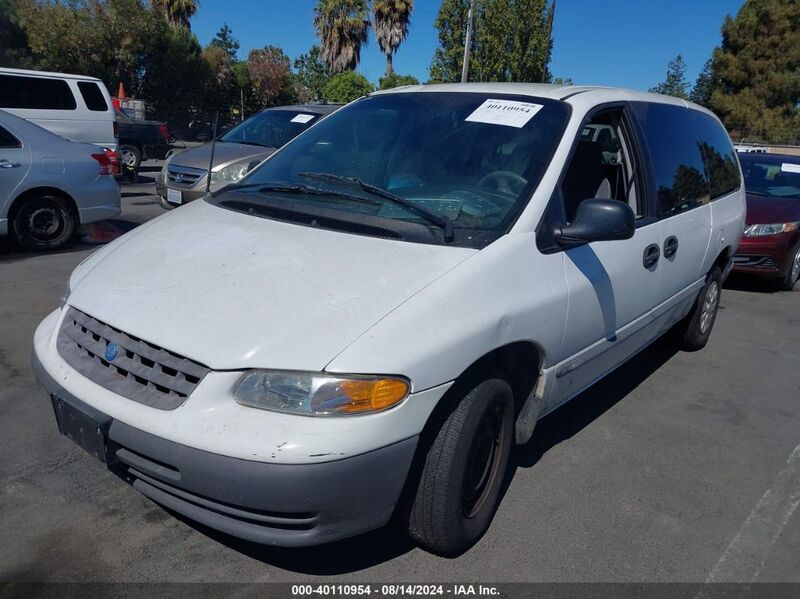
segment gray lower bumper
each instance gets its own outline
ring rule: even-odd
[[[263,463],[227,457],[195,449],[157,437],[105,416],[108,421],[106,451],[110,461],[109,468],[149,498],[203,525],[249,541],[280,546],[303,546],[319,544],[351,536],[377,528],[388,522],[406,479],[417,443],[416,437],[359,456],[323,463],[298,465]],[[34,354],[32,364],[36,377],[45,390],[96,419],[104,417],[65,390],[47,373]]]

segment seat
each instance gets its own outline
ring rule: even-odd
[[[562,186],[564,203],[567,221],[571,222],[574,218],[579,204],[583,201],[590,198],[609,197],[611,192],[611,187],[603,168],[603,157],[601,145],[595,142],[581,141],[575,151],[564,179]]]

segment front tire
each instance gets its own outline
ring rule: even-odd
[[[21,204],[13,215],[11,224],[15,239],[20,245],[29,250],[49,250],[56,249],[64,245],[73,236],[76,225],[76,218],[67,200],[56,195],[44,194],[21,200]]]
[[[680,347],[685,351],[696,351],[704,348],[710,337],[719,307],[721,292],[721,270],[716,266],[707,276],[705,284],[699,294],[692,310],[681,323],[677,324],[676,331]]]
[[[783,278],[779,282],[779,289],[785,291],[792,291],[800,276],[800,244],[795,249],[791,260],[788,266],[787,271]]]
[[[472,546],[487,530],[497,507],[508,464],[513,435],[514,402],[512,392],[507,382],[498,378],[489,378],[481,382],[466,394],[447,417],[435,437],[427,453],[408,519],[408,534],[420,545],[435,553],[443,555],[458,555]]]

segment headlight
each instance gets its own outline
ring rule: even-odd
[[[251,161],[247,162],[241,162],[232,164],[218,171],[211,173],[211,184],[221,184],[225,185],[237,182],[245,176],[258,161]]]
[[[266,410],[312,416],[354,415],[382,411],[396,405],[408,396],[410,385],[406,379],[399,377],[349,375],[339,376],[315,373],[280,371],[252,371],[243,375],[234,389],[234,398],[239,404]]]
[[[799,223],[795,222],[790,223],[772,224],[753,224],[746,227],[744,231],[744,236],[748,237],[767,236],[790,232],[797,230]]]

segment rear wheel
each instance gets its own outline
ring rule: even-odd
[[[495,512],[506,471],[512,443],[514,407],[512,392],[507,382],[498,378],[490,378],[483,381],[468,392],[447,417],[428,449],[408,519],[408,533],[422,546],[441,555],[457,555],[471,547],[486,531]]]
[[[791,291],[800,278],[800,244],[795,249],[792,259],[788,266],[787,271],[783,278],[779,282],[780,289],[787,291]]]
[[[119,147],[120,159],[120,163],[122,171],[122,175],[127,177],[133,181],[137,178],[141,162],[141,153],[137,147],[130,145],[123,145]]]
[[[36,196],[32,196],[22,200],[19,208],[15,210],[11,223],[14,236],[17,242],[24,247],[31,250],[40,250],[55,249],[65,244],[75,232],[76,220],[68,201],[57,195],[43,194]]]
[[[675,331],[681,348],[686,351],[695,351],[703,348],[707,343],[717,315],[721,294],[721,270],[716,266],[707,276],[705,284],[698,296],[692,311],[688,314],[682,322],[677,325]]]

